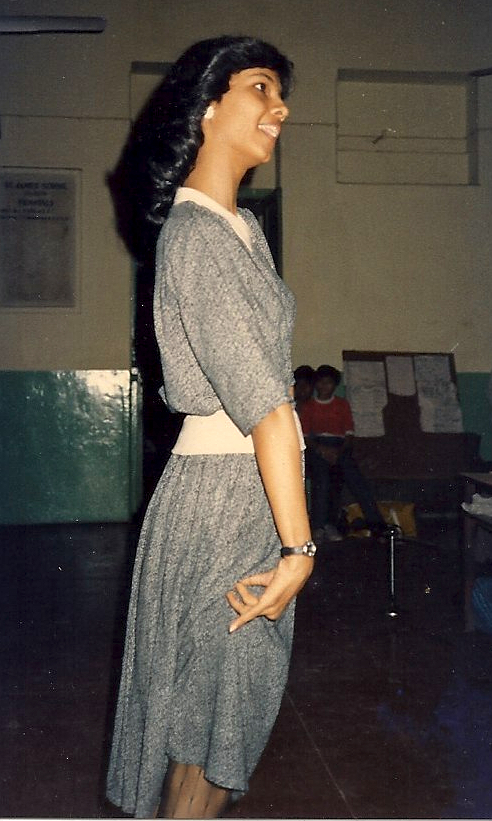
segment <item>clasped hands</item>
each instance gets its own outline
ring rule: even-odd
[[[300,591],[312,573],[313,565],[313,559],[303,555],[295,555],[280,559],[276,567],[270,570],[244,578],[236,583],[233,589],[225,595],[230,606],[240,615],[229,626],[230,634],[260,615],[274,621],[278,619],[290,602]],[[264,592],[256,596],[249,588],[254,586],[265,587]]]

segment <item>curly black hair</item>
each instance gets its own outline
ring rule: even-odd
[[[165,78],[152,95],[134,126],[117,167],[108,179],[116,203],[119,229],[132,253],[138,259],[154,245],[157,229],[166,219],[178,186],[182,185],[192,170],[203,141],[201,122],[207,106],[213,101],[219,101],[228,88],[231,76],[247,68],[264,67],[275,71],[279,77],[283,98],[287,97],[292,87],[293,64],[273,46],[257,38],[226,35],[197,42],[184,52],[170,69]],[[149,233],[147,221],[155,225]]]
[[[341,372],[336,368],[326,364],[324,364],[319,366],[316,370],[315,375],[315,381],[324,377],[328,377],[338,386],[341,380]]]
[[[315,369],[308,365],[302,365],[297,367],[294,371],[294,378],[296,382],[303,380],[308,382],[313,383],[315,376]]]

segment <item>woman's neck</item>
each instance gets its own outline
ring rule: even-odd
[[[237,195],[240,183],[245,172],[231,172],[230,168],[221,167],[217,162],[211,163],[199,157],[196,166],[186,179],[184,185],[202,192],[213,199],[233,214],[237,213]]]

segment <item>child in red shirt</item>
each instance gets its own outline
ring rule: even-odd
[[[307,465],[311,478],[311,511],[312,527],[318,539],[339,540],[340,536],[330,519],[330,468],[336,465],[340,468],[344,482],[360,505],[365,517],[365,523],[370,530],[378,532],[385,528],[385,523],[379,512],[371,490],[350,451],[354,434],[354,425],[349,401],[333,394],[341,379],[341,372],[329,365],[322,365],[316,371],[314,384],[315,390],[313,397],[305,402],[299,410],[299,414],[307,446]]]

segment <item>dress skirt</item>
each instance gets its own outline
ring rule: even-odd
[[[150,502],[143,525],[135,562],[118,704],[107,784],[110,801],[136,817],[152,817],[158,804],[169,759],[202,766],[207,780],[240,794],[247,790],[248,780],[267,741],[279,709],[287,677],[293,632],[294,602],[275,623],[261,616],[229,635],[228,626],[235,616],[224,595],[238,579],[271,568],[278,562],[280,542],[253,454],[229,454],[221,455],[172,455]]]

